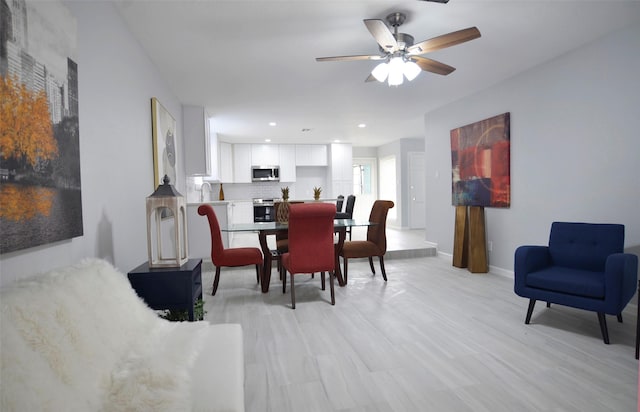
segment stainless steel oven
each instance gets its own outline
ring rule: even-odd
[[[275,221],[274,203],[273,199],[253,199],[253,208],[254,222],[271,222]]]

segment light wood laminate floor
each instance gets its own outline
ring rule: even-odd
[[[471,274],[466,270],[452,267],[449,259],[437,257],[385,260],[388,282],[383,282],[376,259],[376,276],[371,276],[367,259],[349,261],[349,283],[345,288],[336,287],[336,305],[331,307],[329,289],[321,292],[319,276],[296,275],[296,310],[291,310],[289,288],[284,296],[275,271],[269,294],[260,294],[253,268],[223,269],[217,296],[210,296],[213,273],[208,269],[204,274],[206,320],[212,323],[241,323],[244,334],[246,411],[556,411],[582,412],[587,411],[635,411],[637,407],[638,363],[634,358],[636,297],[623,313],[624,323],[619,324],[613,316],[607,316],[611,345],[602,342],[596,314],[556,305],[549,309],[539,302],[530,325],[523,324],[528,301],[513,294],[513,279],[497,274]]]

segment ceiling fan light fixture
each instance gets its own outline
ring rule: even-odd
[[[381,82],[385,81],[389,73],[389,68],[388,63],[384,62],[379,64],[375,67],[371,73],[373,77],[375,77],[377,81]]]
[[[389,63],[389,71],[388,80],[389,86],[397,86],[403,83],[404,72],[403,67],[404,69],[404,63],[402,57],[393,57]]]
[[[411,60],[408,60],[404,62],[403,69],[404,76],[410,81],[414,80],[420,73],[422,70],[415,62]]]

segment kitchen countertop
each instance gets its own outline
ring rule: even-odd
[[[231,200],[225,200],[221,201],[217,200],[211,200],[200,202],[188,202],[186,206],[197,206],[204,203],[214,205],[226,205],[230,203],[249,202],[253,203],[253,199],[235,199]],[[317,200],[311,199],[290,199],[289,202],[303,202],[307,203],[314,202]],[[317,201],[320,202],[335,202],[338,200],[334,198],[322,198]],[[276,202],[280,202],[283,200],[274,198],[273,201]]]
[[[194,202],[189,202],[188,201],[187,206],[198,206],[202,204],[219,205],[226,205],[230,203],[230,201],[225,201],[227,200],[222,201],[214,200],[208,200],[210,201]]]

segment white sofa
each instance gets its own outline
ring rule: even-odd
[[[238,324],[211,325],[206,322],[170,322],[160,318],[135,294],[126,277],[107,262],[89,258],[75,265],[12,283],[0,289],[1,316],[0,321],[0,411],[244,411],[244,371],[242,329]]]

